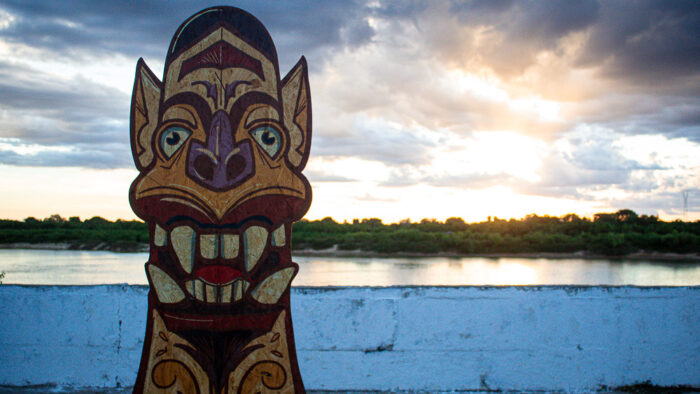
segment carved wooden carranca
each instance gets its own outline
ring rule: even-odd
[[[166,58],[162,83],[142,60],[138,61],[132,98],[130,123],[132,152],[139,174],[130,187],[130,204],[137,215],[148,223],[150,234],[150,257],[145,267],[150,285],[146,334],[135,393],[287,393],[304,391],[296,357],[290,309],[290,284],[299,267],[291,259],[291,225],[306,213],[311,202],[311,185],[301,173],[308,158],[311,139],[311,106],[307,67],[303,57],[284,78],[280,79],[276,49],[268,32],[258,20],[246,12],[232,7],[216,7],[203,10],[186,20],[173,35]]]

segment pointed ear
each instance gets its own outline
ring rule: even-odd
[[[284,122],[286,127],[290,133],[290,148],[288,154],[289,161],[297,170],[302,170],[304,167],[308,158],[310,148],[311,140],[312,118],[311,113],[311,102],[307,66],[305,58],[302,56],[300,60],[286,76],[282,81],[282,97],[284,112]]]
[[[147,66],[144,60],[140,58],[137,63],[135,80],[132,95],[130,119],[130,132],[132,152],[136,167],[141,171],[148,167],[153,163],[154,157],[152,138],[157,126],[162,84]]]

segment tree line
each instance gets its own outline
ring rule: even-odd
[[[599,213],[590,218],[569,214],[560,217],[529,215],[524,218],[505,220],[494,217],[482,222],[468,223],[456,216],[441,222],[431,218],[416,222],[407,220],[386,225],[378,218],[361,219],[340,223],[329,217],[319,220],[303,220],[293,225],[293,246],[294,250],[309,249],[319,250],[336,247],[340,250],[358,250],[381,253],[436,253],[441,252],[463,254],[508,253],[563,253],[586,252],[611,256],[627,254],[640,251],[674,253],[700,253],[700,222],[662,221],[655,215],[639,215],[627,208],[613,213]],[[148,242],[148,230],[145,222],[118,220],[114,222],[98,217],[82,221],[76,217],[65,219],[56,214],[43,220],[28,218],[23,221],[0,220],[0,244],[23,242],[33,243],[62,242],[81,243],[140,244]]]

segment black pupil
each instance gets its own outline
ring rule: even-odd
[[[175,132],[176,133],[171,133],[170,136],[166,137],[166,142],[170,145],[176,145],[180,140],[180,134]]]
[[[272,132],[266,131],[262,134],[261,138],[262,142],[267,145],[270,145],[274,143],[276,139],[275,140],[275,136],[271,133]]]

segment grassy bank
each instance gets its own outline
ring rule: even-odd
[[[295,250],[323,250],[334,248],[340,251],[361,250],[365,252],[385,254],[454,254],[463,255],[486,254],[583,253],[608,256],[621,256],[641,251],[653,253],[700,254],[700,222],[664,222],[654,216],[638,215],[629,209],[612,213],[599,213],[590,219],[571,214],[560,217],[530,215],[522,219],[505,220],[494,218],[478,223],[465,223],[461,218],[451,218],[443,222],[427,219],[417,223],[405,221],[394,224],[384,224],[378,219],[355,220],[350,223],[339,223],[330,218],[314,221],[303,220],[294,225],[293,246]],[[64,244],[72,248],[118,250],[126,251],[141,250],[143,244],[148,242],[148,231],[145,223],[138,221],[110,221],[97,217],[82,221],[76,217],[66,219],[55,215],[42,220],[28,218],[23,221],[0,220],[0,244]]]

